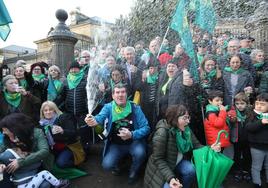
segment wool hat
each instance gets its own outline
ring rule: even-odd
[[[77,61],[73,61],[70,65],[69,67],[69,71],[71,68],[77,68],[81,69],[81,68],[78,62]]]

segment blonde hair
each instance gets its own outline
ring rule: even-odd
[[[49,67],[48,71],[51,71],[49,70],[55,69],[58,73],[58,77],[60,77],[61,72],[59,67],[55,65],[53,65]]]
[[[63,114],[62,113],[54,102],[50,101],[46,101],[44,102],[43,103],[40,109],[40,119],[45,119],[43,111],[46,106],[48,106],[48,107],[53,109],[57,115]]]

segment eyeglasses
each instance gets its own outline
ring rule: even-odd
[[[81,58],[90,58],[90,56],[81,56]]]
[[[35,68],[32,70],[42,70],[39,68]]]
[[[191,119],[189,115],[185,115],[183,116],[179,116],[178,118],[185,121],[188,120],[190,120]]]

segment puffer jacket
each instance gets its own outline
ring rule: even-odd
[[[219,131],[224,130],[228,132],[229,134],[229,128],[226,122],[227,114],[228,113],[224,110],[220,110],[219,112],[215,112],[211,111],[206,114],[206,117],[204,121],[204,128],[207,145],[211,145],[214,144],[217,138],[218,134]],[[220,138],[221,147],[226,147],[230,146],[230,141],[229,137],[227,138],[226,139],[224,134],[222,134]]]
[[[176,177],[174,171],[175,167],[178,162],[183,159],[183,154],[178,151],[176,143],[176,134],[172,131],[170,131],[171,126],[164,120],[160,120],[156,127],[156,131],[153,137],[153,151],[148,161],[145,172],[144,181],[144,188],[162,188],[165,182],[170,182],[171,179]],[[194,134],[192,134],[192,139],[193,147],[196,148],[203,147],[196,138]]]
[[[61,106],[62,103],[64,103],[65,109],[65,111],[74,115],[80,115],[87,114],[88,109],[87,106],[87,99],[86,88],[87,80],[85,76],[81,81],[77,86],[77,87],[73,89],[69,89],[68,84],[66,79],[63,84],[63,88],[62,91],[60,94],[54,101],[58,106]]]

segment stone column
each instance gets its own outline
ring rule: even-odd
[[[56,17],[59,21],[58,25],[55,28],[55,29],[50,32],[48,36],[48,40],[51,44],[51,56],[52,64],[59,66],[63,74],[66,75],[68,67],[69,64],[73,61],[74,57],[74,46],[77,42],[77,38],[75,36],[70,30],[65,23],[66,19],[67,20],[68,16],[67,12],[64,10],[60,9],[56,11]]]
[[[245,28],[248,29],[249,32],[251,36],[255,38],[255,46],[253,47],[264,50],[264,54],[268,54],[268,10],[268,1],[266,0],[265,0],[260,3],[259,7],[255,10],[254,15],[250,16],[246,22],[245,24]]]

